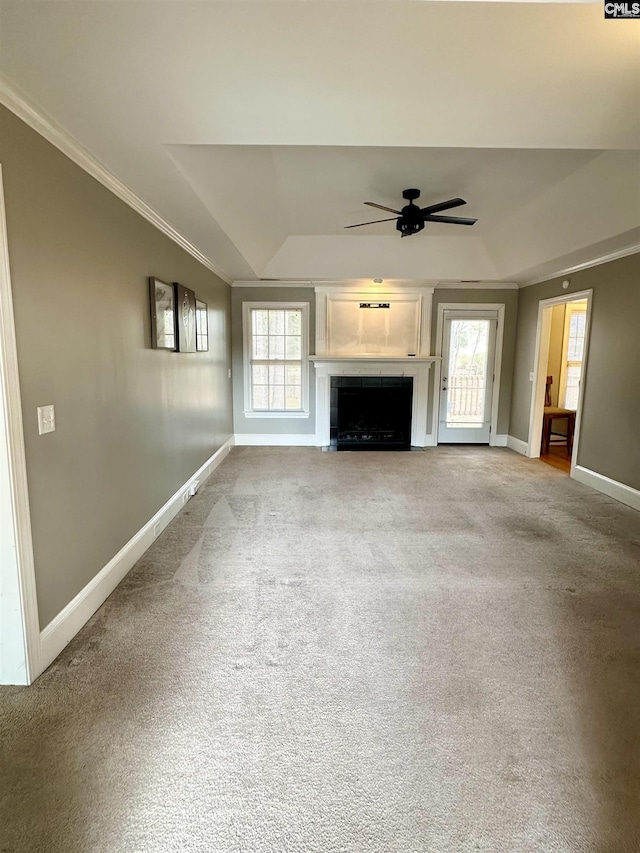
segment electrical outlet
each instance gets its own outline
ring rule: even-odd
[[[529,375],[529,381],[532,382],[534,381],[534,372],[530,372]]]
[[[154,538],[154,539],[158,537],[160,535],[161,529],[161,522],[157,522],[154,526],[153,530]]]
[[[190,497],[189,490],[186,490],[183,494],[183,504],[186,504]]]
[[[228,370],[228,379],[231,379],[232,377],[232,371],[230,367]]]
[[[41,435],[55,431],[55,419],[54,404],[38,407],[37,406],[38,426],[39,435]]]

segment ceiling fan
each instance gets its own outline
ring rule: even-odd
[[[400,232],[402,237],[409,236],[423,230],[426,222],[444,223],[466,225],[473,225],[478,220],[469,218],[434,215],[440,212],[466,204],[465,200],[457,198],[420,208],[414,202],[420,195],[420,189],[410,188],[403,191],[402,196],[410,202],[399,211],[373,202],[365,202],[366,205],[396,214],[397,215],[388,219],[378,220],[344,227],[351,228],[360,227],[378,222],[396,221],[396,229]]]

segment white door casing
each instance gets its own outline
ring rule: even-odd
[[[586,299],[587,304],[584,345],[582,364],[582,380],[586,374],[588,355],[593,290],[590,289],[539,301],[533,372],[532,393],[530,409],[529,436],[526,455],[531,458],[538,458],[540,454],[544,401],[551,327],[552,307]],[[581,381],[579,391],[573,442],[570,476],[574,477],[579,441],[581,417],[585,381]]]
[[[40,673],[40,631],[37,605],[21,405],[6,223],[2,177],[2,169],[0,164],[0,684],[30,684]]]
[[[504,327],[505,304],[501,303],[441,303],[438,307],[436,339],[436,354],[442,357],[436,382],[437,391],[434,397],[434,430],[437,426],[438,443],[484,443],[493,446],[500,442],[497,433],[497,424]],[[486,381],[483,387],[483,411],[481,421],[466,427],[460,423],[453,424],[447,417],[447,402],[451,389],[451,378],[448,370],[449,346],[451,323],[457,320],[481,321],[487,324]]]

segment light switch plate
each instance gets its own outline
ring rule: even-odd
[[[55,431],[55,418],[54,405],[52,404],[37,408],[38,420],[38,429],[40,435]]]

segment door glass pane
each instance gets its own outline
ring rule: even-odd
[[[448,361],[446,425],[452,428],[481,428],[485,420],[485,402],[487,387],[487,367],[490,321],[485,319],[474,320],[462,319],[452,319],[450,323],[450,335]]]

